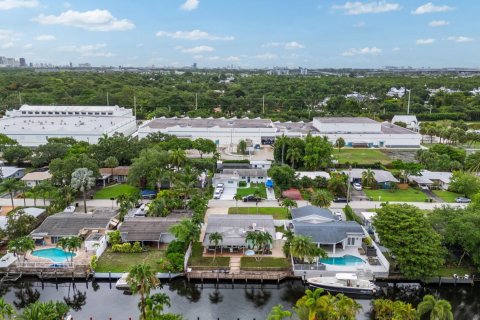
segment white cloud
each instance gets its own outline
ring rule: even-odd
[[[392,50],[392,51],[397,52],[401,50],[399,47],[394,47]]]
[[[361,21],[353,25],[353,27],[358,28],[364,27],[366,24],[364,21]]]
[[[381,13],[400,10],[402,7],[397,3],[390,3],[383,1],[378,1],[364,2],[356,1],[352,2],[348,1],[342,5],[334,5],[332,8],[335,10],[340,10],[345,12],[345,14],[352,15],[356,15],[372,13]]]
[[[114,53],[102,51],[106,46],[106,44],[93,44],[91,45],[83,45],[79,46],[75,45],[56,47],[58,51],[69,52],[74,52],[78,53],[82,56],[87,57],[111,57],[116,55]]]
[[[341,54],[344,56],[348,56],[367,55],[379,55],[382,51],[382,50],[376,47],[367,47],[363,48],[351,48]]]
[[[76,27],[91,31],[123,31],[132,29],[136,26],[132,22],[126,19],[119,20],[115,17],[107,10],[94,9],[94,10],[82,12],[71,10],[66,11],[57,16],[53,15],[46,15],[42,14],[32,20],[41,24],[50,25],[60,25]]]
[[[275,54],[267,53],[263,53],[265,54],[259,54],[254,56],[254,58],[264,60],[269,60],[276,59],[278,56]]]
[[[215,50],[213,47],[202,45],[203,46],[198,46],[189,48],[185,48],[180,46],[177,46],[176,49],[184,53],[189,53],[196,54],[204,52],[211,52]]]
[[[426,39],[420,39],[416,40],[416,44],[419,45],[426,45],[433,44],[436,40],[433,38],[428,38]]]
[[[33,46],[33,44],[29,43],[30,44],[25,44],[24,47],[26,49],[31,49]]]
[[[412,14],[417,15],[430,13],[443,12],[450,11],[454,9],[454,8],[447,5],[438,5],[440,6],[435,5],[431,2],[429,2],[425,4],[421,6],[420,6],[413,11],[412,10]]]
[[[241,58],[237,56],[231,56],[224,58],[225,61],[230,62],[237,62],[241,60]]]
[[[5,49],[14,47],[14,43],[10,41],[11,42],[6,42],[2,44],[2,48],[4,48]]]
[[[456,42],[461,43],[470,42],[474,41],[474,39],[469,37],[463,36],[451,36],[447,38],[447,40]]]
[[[199,0],[186,0],[181,6],[181,10],[187,11],[196,10],[199,4]]]
[[[450,25],[450,22],[445,20],[432,20],[434,21],[430,21],[428,24],[429,27],[438,27]]]
[[[9,10],[17,8],[32,8],[40,6],[38,0],[0,0],[0,10]]]
[[[52,35],[40,35],[34,38],[36,39],[34,40],[39,41],[52,41],[56,40],[56,37]]]
[[[236,39],[232,36],[219,36],[213,35],[201,30],[196,29],[191,31],[176,31],[174,32],[160,31],[156,33],[156,37],[166,37],[175,39],[192,40],[225,40],[227,41]]]
[[[282,47],[285,49],[289,50],[296,49],[301,49],[305,46],[295,41],[290,41],[292,42],[273,42],[267,43],[262,45],[262,47]]]

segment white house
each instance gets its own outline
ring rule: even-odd
[[[395,87],[391,87],[389,91],[388,91],[386,95],[389,97],[396,97],[401,98],[405,95],[406,91],[407,90],[403,87],[398,88],[398,89]]]
[[[440,188],[448,191],[449,186],[452,176],[452,172],[435,172],[427,170],[422,170],[418,176],[410,176],[408,180],[415,182],[421,186],[426,186],[430,188],[430,189],[435,188]]]
[[[244,181],[248,183],[265,183],[267,179],[267,171],[263,169],[224,169],[222,173],[225,175],[230,176],[238,176],[239,181]]]
[[[0,119],[0,131],[16,141],[21,145],[34,147],[46,143],[49,138],[60,138],[71,137],[78,141],[84,141],[93,144],[97,143],[99,138],[104,135],[111,136],[117,133],[128,136],[134,133],[137,129],[136,118],[133,114],[131,109],[127,109],[116,106],[37,106],[23,105],[17,110],[7,111],[4,117]]]
[[[297,171],[296,174],[299,179],[300,179],[303,177],[307,177],[311,179],[316,179],[314,178],[320,177],[324,178],[327,180],[331,179],[330,178],[330,174],[328,172],[322,171],[311,171],[313,172],[307,171]]]
[[[25,169],[11,166],[0,166],[0,178],[5,179],[10,179],[8,178],[17,179],[21,179],[25,174]]]
[[[23,181],[27,184],[28,187],[34,187],[44,181],[49,180],[52,178],[52,174],[51,174],[47,171],[43,171],[45,172],[32,172],[28,173],[23,177],[20,179]]]
[[[253,169],[262,169],[267,170],[271,168],[272,162],[273,161],[265,160],[251,160],[250,163],[250,168]]]
[[[412,131],[418,132],[419,130],[419,123],[415,115],[395,115],[392,119],[391,123],[394,124],[400,122],[402,122],[406,124],[407,125],[407,129],[414,130]]]

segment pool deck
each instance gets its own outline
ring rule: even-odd
[[[43,268],[49,266],[53,264],[71,264],[70,260],[62,262],[55,262],[47,258],[44,258],[32,255],[32,252],[28,252],[25,257],[25,263],[18,261],[16,263],[19,268],[23,265],[31,267],[32,266],[37,266]],[[86,252],[84,245],[74,253],[76,254],[73,260],[73,265],[89,265],[91,258],[94,254],[94,252]],[[42,250],[46,249],[59,248],[55,246],[38,246],[33,250]]]

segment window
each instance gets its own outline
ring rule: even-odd
[[[99,112],[95,112],[95,115],[99,115]]]
[[[81,112],[82,115],[86,115],[86,112]]]
[[[105,112],[101,112],[101,115],[106,115],[106,113]]]
[[[79,115],[81,113],[79,112],[75,112],[75,115]]]
[[[59,112],[55,112],[55,115],[59,115],[60,113]]]
[[[263,180],[263,177],[258,177],[259,180]]]
[[[68,112],[69,115],[73,115],[73,112]]]
[[[113,113],[111,112],[109,112],[108,115],[113,115]]]
[[[66,112],[62,112],[62,115],[68,114]]]
[[[35,112],[35,114],[39,114],[39,112]]]
[[[355,245],[355,238],[353,238],[349,237],[347,240],[347,245],[351,245],[351,246]]]
[[[26,112],[24,111],[22,111],[22,114],[26,114]]]
[[[50,115],[52,115],[54,113],[50,111],[50,112],[47,113]]]
[[[45,112],[41,112],[41,114],[45,115],[47,113]]]
[[[93,113],[92,112],[88,112],[88,115],[93,115]]]

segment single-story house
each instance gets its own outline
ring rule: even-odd
[[[99,180],[103,180],[105,186],[106,183],[113,182],[123,183],[127,182],[128,178],[129,166],[118,166],[114,168],[100,168],[99,170],[101,177]]]
[[[227,169],[262,169],[267,170],[271,168],[272,162],[273,161],[267,160],[252,160],[248,162],[244,161],[240,162],[228,162],[230,161],[225,162],[221,160],[217,160],[217,170],[221,171]]]
[[[267,179],[267,170],[263,169],[224,169],[222,173],[226,175],[238,175],[239,179],[239,181],[244,181],[248,183],[264,183]]]
[[[315,171],[311,172],[307,171],[297,171],[296,174],[299,179],[300,179],[303,177],[307,177],[313,180],[314,179],[318,177],[324,178],[324,179],[328,180],[330,179],[330,175],[328,172],[322,171]]]
[[[171,243],[175,238],[169,231],[172,226],[180,222],[181,219],[168,217],[126,217],[124,221],[119,225],[118,230],[120,231],[123,242],[141,242],[142,244],[151,243],[156,243],[158,247],[162,243]]]
[[[237,214],[233,215],[210,215],[208,219],[205,234],[203,241],[203,245],[208,249],[212,249],[213,247],[209,240],[209,235],[215,232],[221,233],[223,239],[219,245],[222,251],[228,251],[232,252],[245,251],[245,249],[251,247],[246,241],[246,236],[248,232],[254,232],[258,231],[267,232],[275,239],[275,229],[273,217],[270,215],[246,215]]]
[[[16,179],[21,179],[25,174],[25,169],[11,166],[0,166],[0,175],[2,178],[3,179],[11,179],[9,178]]]
[[[267,170],[271,168],[272,162],[273,161],[267,160],[251,160],[250,163],[250,168],[253,169],[262,169]]]
[[[410,176],[409,179],[412,182],[414,182],[421,186],[426,186],[432,189],[436,189],[434,188],[448,190],[449,186],[452,176],[452,172],[435,172],[427,170],[422,170],[418,176]]]
[[[389,189],[391,183],[399,183],[399,180],[394,177],[391,172],[384,170],[374,169],[370,169],[374,174],[374,178],[377,183],[377,187],[384,189]],[[363,172],[367,171],[367,169],[357,168],[353,168],[350,170],[346,170],[342,171],[342,173],[349,176],[351,183],[362,183],[362,176]]]
[[[46,213],[46,209],[42,208],[31,207],[27,207],[21,209],[24,213],[33,217],[38,220],[38,218],[45,214]],[[4,215],[0,215],[0,229],[6,230],[8,219],[8,217]]]
[[[361,225],[354,221],[339,221],[337,217],[332,214],[330,210],[311,206],[292,210],[292,221],[294,233],[300,235],[311,237],[313,242],[319,247],[326,247],[326,249],[332,248],[334,255],[337,249],[344,249],[347,247],[361,247],[363,238],[365,237],[365,232]]]
[[[32,172],[28,173],[20,179],[23,181],[27,184],[28,187],[34,187],[41,183],[41,182],[49,180],[52,178],[52,174],[48,171],[45,171],[41,172]]]
[[[114,228],[118,224],[118,220],[114,218],[118,215],[118,210],[114,210],[107,208],[98,208],[92,213],[60,213],[47,217],[39,227],[32,231],[30,235],[35,241],[37,245],[53,245],[57,243],[60,238],[75,236],[79,236],[85,239],[92,233],[96,233],[105,234],[107,230]]]
[[[238,173],[233,174],[229,174],[217,173],[214,176],[212,181],[214,186],[215,186],[220,183],[223,183],[226,188],[229,187],[238,187],[238,183],[240,180]]]

